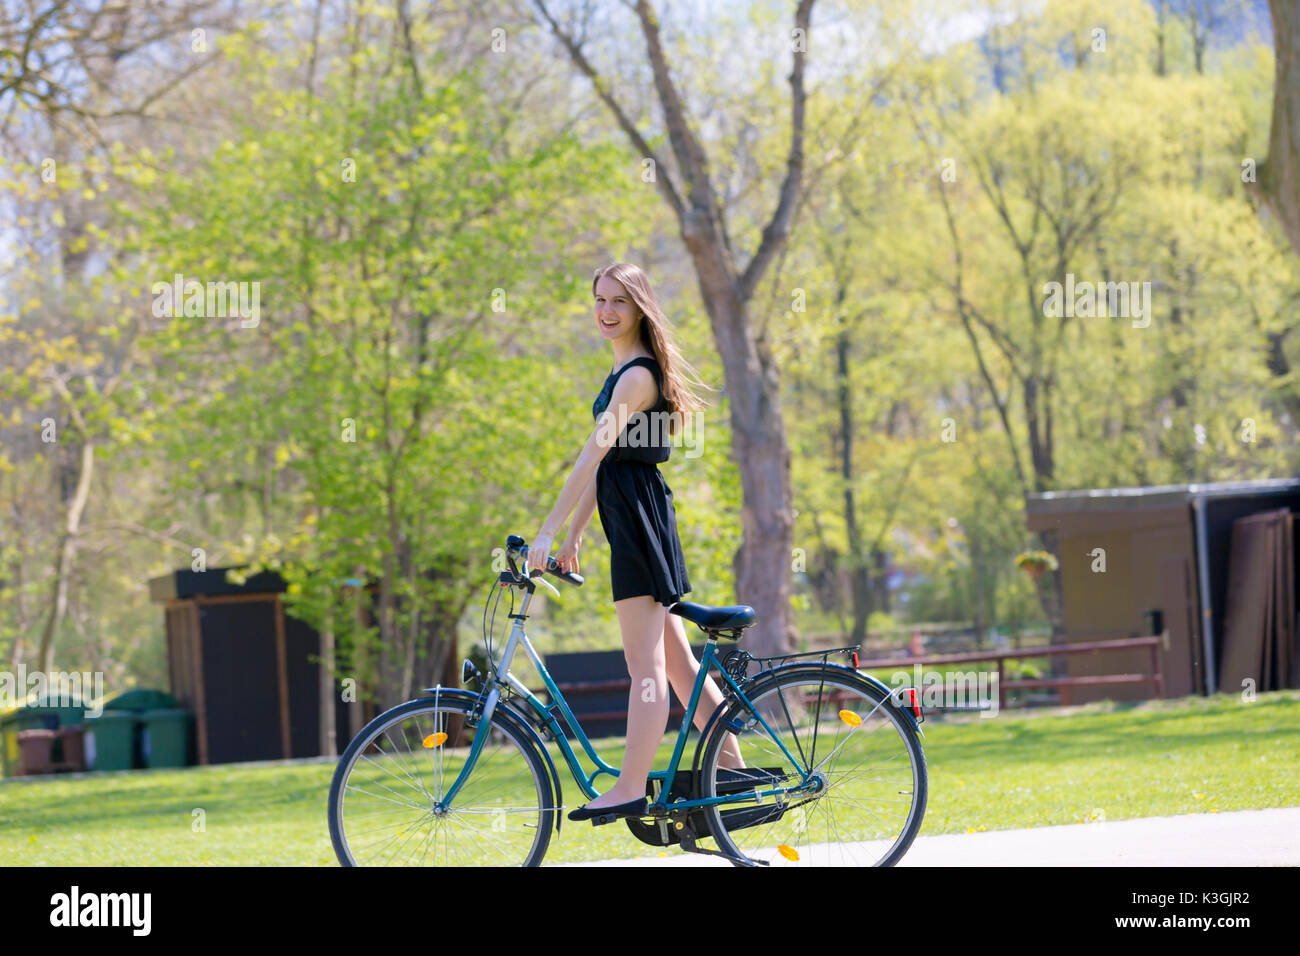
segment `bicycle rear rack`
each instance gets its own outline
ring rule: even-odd
[[[738,684],[749,678],[748,665],[752,662],[760,663],[761,667],[756,677],[775,670],[777,666],[789,660],[801,658],[820,658],[823,664],[830,664],[829,658],[834,654],[844,654],[856,670],[858,665],[858,646],[853,645],[821,651],[809,651],[763,657],[754,656],[741,649],[735,649],[726,656],[725,670]]]

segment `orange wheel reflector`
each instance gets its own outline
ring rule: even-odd
[[[448,739],[448,734],[441,732],[437,732],[424,738],[422,742],[425,748],[435,748],[441,745]]]
[[[840,710],[839,715],[840,719],[849,726],[855,727],[861,724],[862,718],[855,712],[847,710]]]
[[[778,846],[778,850],[783,857],[791,861],[799,861],[799,855],[797,851],[789,845],[782,844]]]

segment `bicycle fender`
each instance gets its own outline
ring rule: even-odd
[[[549,776],[555,810],[555,831],[559,832],[563,815],[558,808],[563,807],[559,776],[550,754],[538,732],[526,715],[520,712],[511,702],[499,699],[493,717],[501,716],[504,722],[512,723],[516,729],[523,730],[534,746],[542,754]],[[423,689],[422,694],[432,695],[436,692],[440,697],[446,697],[472,704],[478,700],[479,695],[459,688],[436,687]]]

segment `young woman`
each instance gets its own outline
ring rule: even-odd
[[[625,756],[618,780],[610,790],[567,815],[572,820],[645,815],[647,778],[667,724],[669,682],[680,701],[688,700],[700,666],[688,645],[682,619],[667,610],[691,590],[678,536],[671,492],[656,465],[669,459],[669,441],[678,424],[669,413],[695,413],[703,404],[687,385],[682,371],[690,369],[680,355],[645,274],[634,264],[618,263],[597,271],[592,284],[597,328],[613,349],[613,368],[592,409],[597,422],[561,492],[558,501],[529,548],[528,569],[543,568],[557,531],[572,512],[573,519],[555,560],[564,570],[579,571],[578,551],[593,510],[597,509],[611,550],[611,583],[631,683]],[[711,676],[705,680],[694,723],[701,731],[724,697]],[[733,735],[729,737],[720,766],[738,768],[745,766]]]

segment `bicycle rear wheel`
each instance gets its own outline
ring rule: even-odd
[[[744,802],[708,808],[707,818],[719,850],[776,865],[890,866],[903,856],[920,829],[929,790],[924,754],[915,727],[880,688],[848,670],[802,665],[758,677],[742,689],[795,760],[789,759],[751,712],[738,701],[733,702],[710,734],[701,764],[701,795],[707,797],[737,792],[737,782],[752,783],[755,796]],[[744,725],[735,735],[748,770],[721,769],[717,766],[732,720]],[[799,785],[803,770],[811,773],[814,789],[772,797],[757,797],[762,790]]]
[[[421,698],[397,706],[373,719],[346,748],[335,771],[329,798],[329,827],[336,854],[341,865],[490,866],[539,865],[548,847],[555,811],[547,768],[531,743],[520,731],[495,717],[490,728],[465,729],[466,705],[463,701]],[[490,734],[471,772],[448,808],[437,807],[463,768],[475,733]]]

